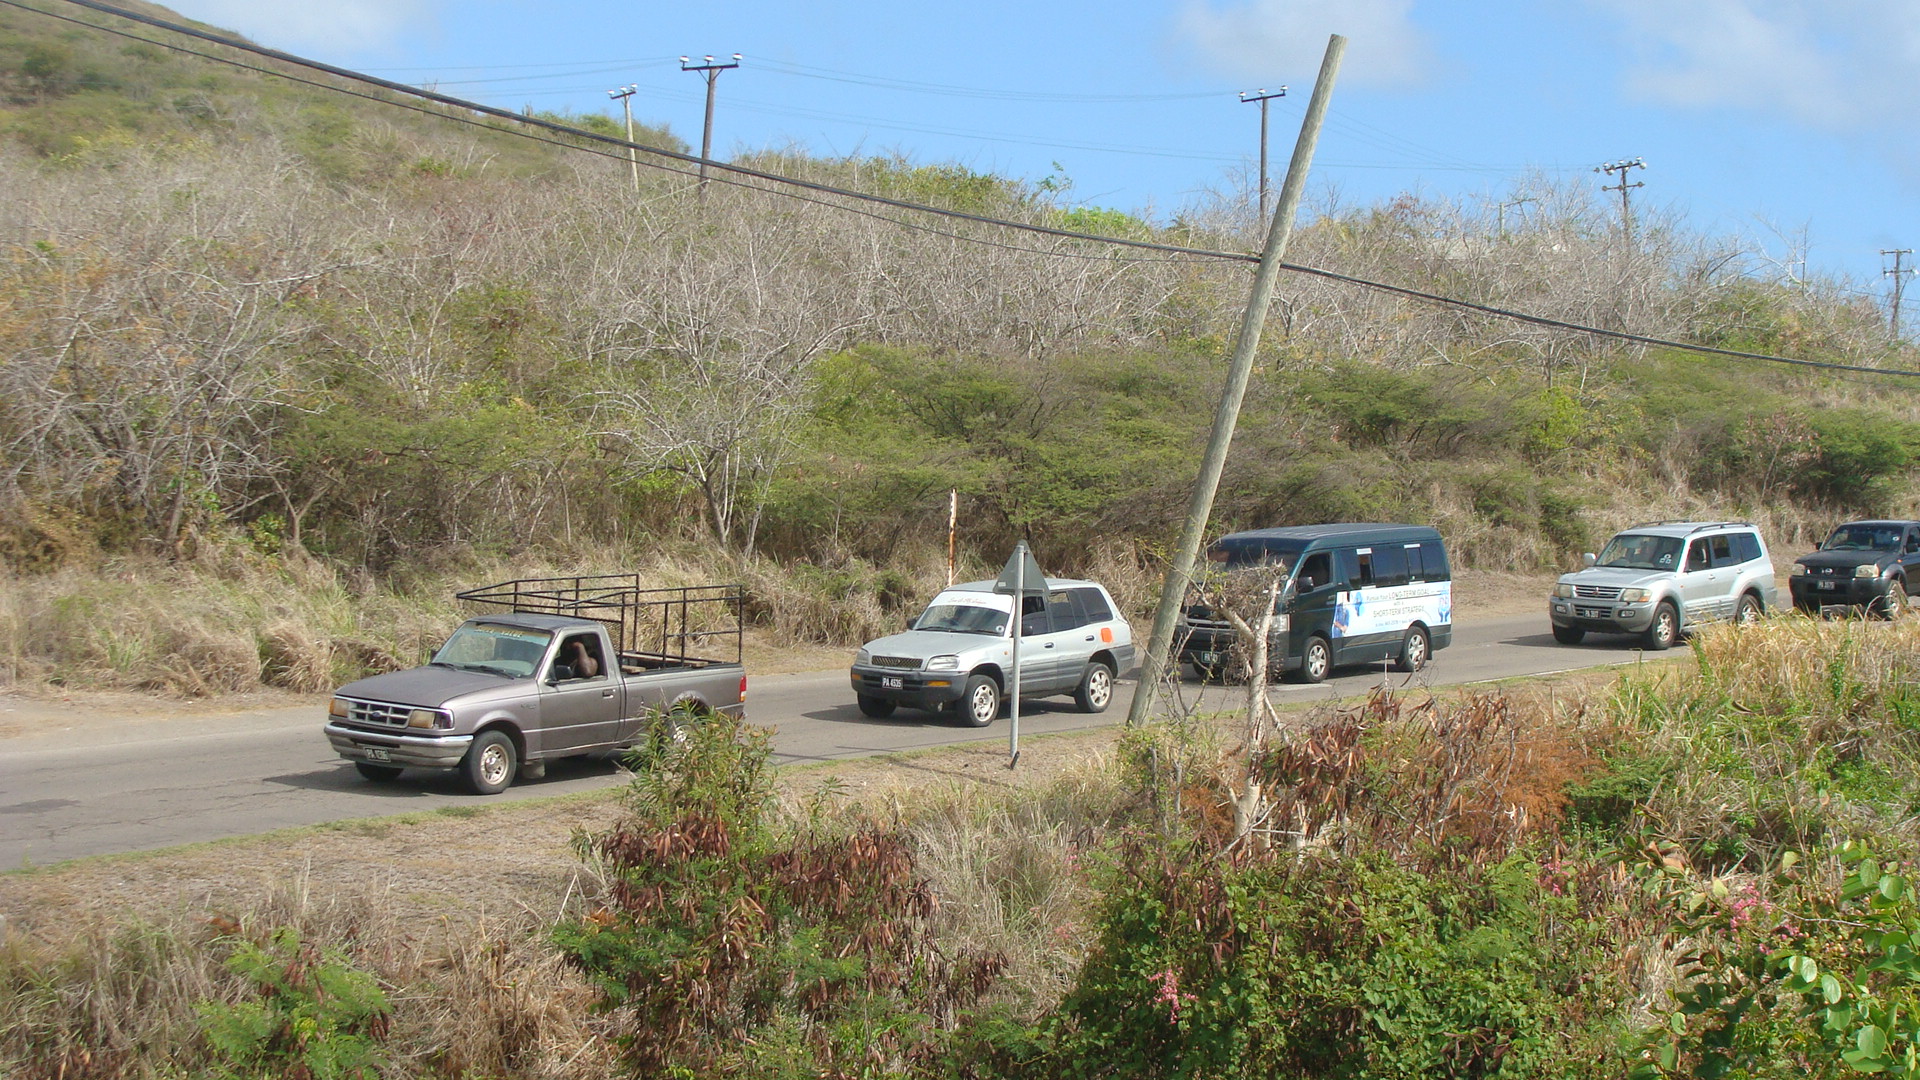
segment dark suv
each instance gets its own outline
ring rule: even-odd
[[[1845,523],[1836,528],[1818,550],[1796,559],[1788,581],[1795,608],[1815,615],[1830,607],[1859,608],[1889,618],[1899,614],[1908,604],[1913,581],[1920,572],[1920,522],[1908,520],[1865,520]]]

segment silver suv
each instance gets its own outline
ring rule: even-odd
[[[953,585],[939,593],[904,633],[877,639],[859,649],[849,675],[859,708],[868,717],[885,718],[903,704],[951,716],[970,726],[985,726],[998,716],[1012,676],[1012,596],[994,592],[994,580]],[[1027,595],[1022,606],[1021,698],[1072,694],[1082,711],[1101,713],[1111,700],[1115,678],[1131,669],[1135,651],[1130,629],[1103,586],[1084,580],[1047,578],[1045,595]]]
[[[1588,631],[1642,635],[1648,649],[1668,649],[1680,635],[1705,622],[1728,619],[1745,622],[1776,606],[1775,574],[1757,527],[1748,522],[1657,522],[1635,526],[1616,535],[1599,554],[1585,554],[1586,569],[1560,577],[1549,602],[1554,638],[1564,644],[1578,644]]]

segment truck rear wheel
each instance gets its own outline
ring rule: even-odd
[[[468,787],[474,794],[487,795],[501,793],[513,783],[517,769],[517,751],[511,738],[496,729],[482,733],[475,738],[462,762],[461,771]]]

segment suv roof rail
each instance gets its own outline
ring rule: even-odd
[[[1689,534],[1713,528],[1740,526],[1759,528],[1752,521],[1734,520],[1695,523],[1690,518],[1641,522],[1629,528],[1640,528],[1686,524],[1694,525]]]

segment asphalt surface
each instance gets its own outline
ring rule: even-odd
[[[324,698],[306,706],[28,732],[0,741],[0,871],[46,865],[78,857],[145,850],[340,820],[473,804],[452,773],[409,770],[397,783],[370,783],[333,753],[322,732]],[[820,762],[979,741],[1007,742],[1011,723],[1004,718],[983,729],[961,728],[927,714],[903,709],[884,721],[866,718],[855,708],[845,669],[750,679],[749,720],[773,730],[778,763]],[[1641,653],[1630,639],[1594,636],[1575,648],[1554,643],[1543,613],[1457,623],[1452,647],[1441,651],[1411,685],[1439,687],[1638,661]],[[1080,714],[1068,698],[1022,702],[1021,738],[1123,723],[1135,687],[1123,679],[1106,713]],[[522,781],[496,799],[526,798],[605,788],[623,783],[623,772],[610,761],[573,760],[553,763],[542,780]],[[1384,677],[1379,670],[1347,670],[1320,686],[1277,685],[1273,697],[1280,704],[1361,698]],[[1181,692],[1204,709],[1229,710],[1244,702],[1245,688],[1188,681]],[[1409,677],[1389,673],[1396,685]]]

